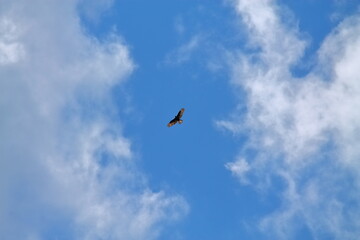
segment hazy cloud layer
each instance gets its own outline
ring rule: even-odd
[[[231,59],[232,67],[232,83],[246,92],[246,103],[238,105],[240,110],[234,112],[232,119],[218,122],[219,126],[224,127],[238,134],[251,133],[247,143],[242,149],[237,161],[227,164],[226,167],[244,183],[249,183],[265,191],[275,184],[274,179],[281,179],[285,186],[281,194],[281,205],[270,214],[259,220],[259,227],[268,237],[273,236],[278,239],[290,239],[296,236],[301,229],[307,229],[314,239],[326,239],[327,236],[336,239],[355,239],[360,233],[359,179],[360,137],[360,82],[358,66],[360,53],[360,16],[356,15],[343,20],[325,39],[317,53],[317,63],[305,77],[295,78],[291,71],[292,67],[299,62],[307,44],[294,23],[288,10],[281,8],[275,1],[257,0],[239,0],[234,2],[234,6],[248,32],[248,49],[244,52],[233,51]]]
[[[117,115],[110,96],[110,89],[125,80],[134,67],[127,48],[119,36],[111,35],[106,39],[99,40],[87,34],[79,21],[77,1],[34,1],[29,5],[28,1],[1,1],[0,12],[0,194],[0,239],[152,239],[157,237],[163,223],[177,219],[187,212],[187,204],[181,196],[170,195],[162,191],[155,192],[150,189],[145,177],[137,169],[129,140],[123,136]],[[85,9],[91,12],[91,5]]]

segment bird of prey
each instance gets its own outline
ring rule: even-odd
[[[181,124],[184,121],[182,120],[181,119],[181,118],[185,110],[186,109],[182,108],[181,109],[178,113],[167,125],[169,127],[170,127],[176,124],[177,123]]]

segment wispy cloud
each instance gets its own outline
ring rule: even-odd
[[[193,55],[199,47],[201,42],[204,38],[200,35],[194,35],[190,40],[179,47],[175,50],[171,52],[166,56],[165,63],[168,64],[172,64],[176,65],[178,64],[182,64],[189,61],[193,56]]]
[[[279,239],[293,238],[299,229],[307,228],[315,239],[321,239],[325,235],[338,239],[355,239],[360,233],[360,206],[352,203],[360,201],[358,196],[360,175],[358,160],[360,156],[360,113],[360,84],[357,65],[359,61],[360,45],[360,17],[356,15],[346,19],[326,38],[317,54],[318,61],[310,73],[300,79],[293,76],[290,68],[299,61],[307,45],[293,22],[281,15],[283,9],[273,1],[257,1],[237,0],[234,6],[248,32],[248,52],[234,54],[232,60],[232,83],[244,89],[246,94],[246,112],[240,111],[234,113],[236,119],[244,119],[244,121],[232,120],[219,122],[219,125],[237,133],[245,130],[249,135],[249,141],[243,148],[239,157],[246,159],[249,165],[248,180],[256,186],[266,186],[273,177],[280,177],[287,186],[282,195],[282,205],[272,214],[264,217],[260,222],[260,228]],[[237,162],[227,164],[227,168],[242,179],[244,172],[228,166],[237,166]],[[247,153],[256,150],[256,155]]]
[[[186,201],[181,196],[169,194],[163,191],[152,191],[144,175],[136,168],[136,160],[131,148],[131,141],[123,136],[109,93],[112,87],[125,81],[134,68],[128,49],[119,36],[113,35],[106,39],[99,40],[84,33],[78,16],[76,1],[35,1],[28,8],[28,1],[2,1],[0,25],[0,133],[0,236],[4,239],[150,239],[156,238],[161,230],[162,223],[178,219],[186,213],[188,208]]]
[[[180,16],[179,16],[175,18],[174,25],[175,30],[179,35],[183,35],[185,33],[186,29],[185,24],[184,26],[183,18]]]
[[[20,32],[12,22],[5,18],[1,18],[3,19],[0,19],[0,64],[4,64],[16,62],[21,58],[24,57],[24,50],[22,45],[15,40],[19,37]]]
[[[247,179],[246,178],[246,174],[249,170],[250,172],[250,167],[246,160],[242,158],[239,158],[239,159],[233,162],[230,162],[225,165],[226,168],[232,172],[235,176],[239,178],[242,183],[244,184],[248,183]]]

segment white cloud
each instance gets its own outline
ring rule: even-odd
[[[234,162],[230,162],[226,164],[225,165],[226,168],[232,172],[235,176],[239,178],[242,183],[247,183],[246,174],[250,169],[250,167],[246,160],[242,158],[239,158],[238,160]]]
[[[101,15],[107,10],[110,9],[114,1],[115,0],[100,0],[102,1],[94,0],[79,0],[78,7],[86,19],[96,23],[100,20]]]
[[[199,47],[200,42],[204,39],[201,35],[195,35],[187,42],[175,50],[171,52],[166,56],[165,63],[170,64],[182,64],[190,60],[194,53]]]
[[[20,59],[24,57],[24,50],[22,45],[18,42],[17,43],[17,38],[18,38],[20,33],[19,33],[17,28],[16,27],[12,22],[5,18],[1,18],[3,19],[0,19],[0,65],[2,65],[19,61]]]
[[[291,67],[299,61],[306,45],[294,23],[280,14],[284,10],[273,1],[258,0],[254,1],[237,0],[235,7],[249,33],[248,53],[237,54],[232,66],[232,83],[244,89],[246,93],[246,113],[239,111],[234,113],[234,119],[244,119],[244,121],[232,120],[222,121],[217,124],[235,132],[249,133],[249,142],[244,146],[240,158],[246,157],[250,170],[246,173],[253,184],[262,185],[273,177],[281,177],[287,186],[283,194],[281,207],[260,221],[260,227],[267,235],[271,234],[278,239],[292,239],[302,227],[308,228],[314,238],[319,239],[326,235],[339,239],[355,239],[359,234],[360,224],[359,220],[360,208],[357,204],[350,204],[360,200],[356,193],[359,192],[360,124],[360,84],[357,64],[360,60],[360,16],[346,18],[326,39],[317,53],[318,63],[304,78],[296,78],[291,73]],[[246,152],[256,150],[257,154],[250,159]]]
[[[102,41],[86,34],[80,22],[77,10],[77,1],[51,1],[39,0],[31,2],[31,8],[28,1],[16,1],[10,0],[1,2],[0,17],[0,116],[0,239],[153,239],[157,237],[165,223],[178,219],[186,213],[188,208],[187,204],[181,196],[168,194],[163,191],[154,192],[150,188],[145,176],[136,168],[136,160],[131,149],[131,143],[122,133],[110,95],[111,88],[122,83],[133,70],[134,66],[126,46],[119,36],[113,35]]]

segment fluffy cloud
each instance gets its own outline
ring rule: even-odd
[[[218,124],[236,133],[250,132],[248,143],[243,147],[240,158],[249,164],[245,171],[238,168],[239,162],[229,163],[225,166],[242,180],[246,177],[254,185],[267,188],[274,177],[280,177],[286,186],[282,194],[282,202],[278,209],[261,220],[259,226],[263,231],[280,239],[293,238],[302,229],[307,228],[315,239],[321,239],[327,236],[337,239],[355,239],[360,233],[360,206],[355,203],[360,201],[358,196],[360,175],[359,163],[360,151],[360,115],[358,110],[360,106],[360,82],[357,65],[359,61],[360,45],[360,16],[353,16],[346,19],[327,36],[317,54],[317,63],[306,76],[299,78],[294,76],[291,71],[292,67],[299,62],[307,44],[292,21],[289,13],[272,1],[259,0],[255,1],[239,0],[235,2],[235,8],[248,32],[248,48],[245,53],[232,54],[232,83],[246,91],[246,106],[239,109],[246,109],[246,113],[239,111],[235,112],[233,120],[220,121]],[[286,18],[282,12],[287,12]]]
[[[33,1],[30,6],[27,1],[2,1],[0,9],[0,108],[1,115],[0,126],[0,239],[47,239],[51,238],[72,239],[153,239],[158,236],[162,224],[179,218],[187,212],[187,204],[181,196],[170,195],[162,191],[155,192],[150,189],[143,174],[137,170],[135,160],[131,148],[131,142],[123,136],[110,94],[112,87],[122,83],[133,70],[134,66],[126,46],[118,35],[110,35],[107,39],[99,40],[87,34],[80,21],[77,10],[78,6],[76,1]]]

